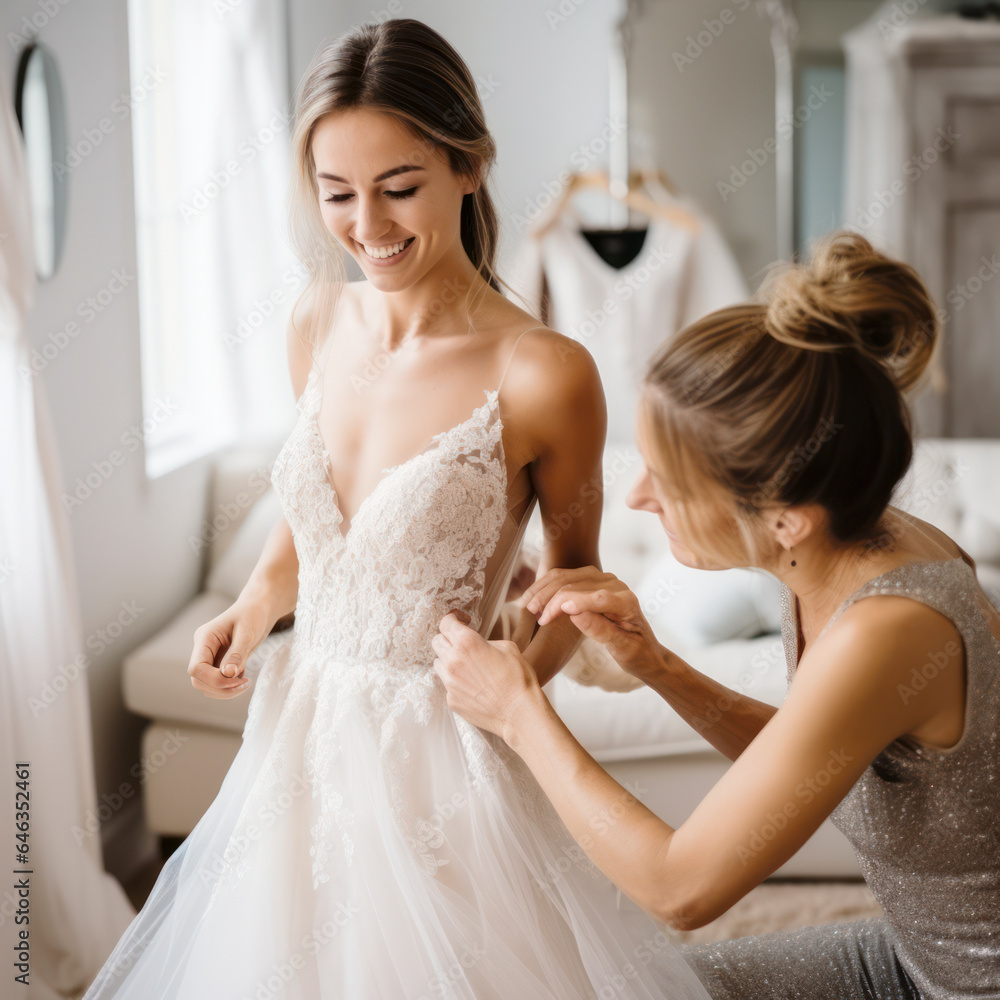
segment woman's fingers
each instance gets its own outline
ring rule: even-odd
[[[431,645],[437,655],[433,661],[433,668],[445,686],[449,707],[474,725],[500,735],[512,704],[536,679],[533,671],[523,658],[517,644],[509,640],[487,641],[476,631],[459,622],[450,612],[441,619],[438,634],[432,638]]]
[[[208,697],[223,699],[232,697],[240,693],[250,685],[250,680],[244,677],[223,684],[206,682],[196,676],[192,676],[192,685]],[[218,670],[213,667],[216,677],[220,676]]]
[[[216,657],[225,638],[209,626],[201,626],[194,632],[192,654],[189,661],[188,670],[189,675],[194,676],[201,666],[207,665],[214,667]]]
[[[217,620],[195,630],[193,649],[188,671],[193,686],[207,696],[219,698],[231,697],[245,689],[250,681],[242,674],[247,653],[242,652],[246,642],[240,639],[239,644],[231,639],[228,625]],[[236,652],[240,664],[235,673],[225,674],[217,665],[219,661],[229,662]],[[234,635],[242,631],[236,625],[232,630]]]
[[[223,677],[238,678],[242,676],[246,660],[255,644],[249,628],[238,620],[233,627],[233,638],[225,655],[220,670]]]
[[[197,689],[207,693],[225,692],[240,689],[248,683],[248,679],[243,674],[234,678],[225,676],[214,665],[198,664],[193,671],[189,670],[191,677],[192,685]]]
[[[558,568],[553,569],[537,580],[527,589],[518,602],[523,607],[536,614],[549,603],[557,591],[566,586],[573,585],[580,586],[591,582],[595,585],[612,577],[592,566],[568,569]]]
[[[556,592],[542,609],[538,617],[539,625],[544,625],[565,613],[573,616],[589,611],[603,614],[612,608],[609,592],[604,589],[587,590],[574,586],[565,586]]]

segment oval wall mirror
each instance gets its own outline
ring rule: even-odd
[[[66,127],[63,93],[55,57],[48,48],[37,42],[24,47],[19,60],[15,94],[16,113],[24,139],[31,206],[36,272],[40,280],[51,278],[59,264],[64,244],[68,185],[68,168],[56,160],[56,153],[66,149]]]

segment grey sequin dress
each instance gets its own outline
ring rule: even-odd
[[[826,625],[824,632],[855,600],[874,595],[898,595],[915,599],[941,612],[957,627],[966,648],[966,688],[965,728],[958,743],[943,751],[901,737],[879,753],[830,816],[852,844],[865,880],[886,914],[883,918],[812,927],[680,949],[715,1000],[859,1000],[866,997],[881,1000],[968,1000],[1000,997],[1000,625],[1000,616],[979,588],[973,568],[961,557],[949,560],[912,563],[876,577],[849,597]],[[799,625],[792,591],[782,586],[782,629],[789,683],[799,659]],[[920,672],[935,670],[930,660],[914,675],[914,688],[920,684]]]

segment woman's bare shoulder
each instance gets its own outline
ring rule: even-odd
[[[589,351],[578,341],[538,322],[530,315],[512,304],[507,341],[511,348],[516,348],[510,358],[510,368],[504,382],[527,394],[539,391],[558,394],[592,393],[601,386],[597,365]]]
[[[506,409],[532,438],[536,455],[558,442],[580,441],[580,435],[603,442],[606,431],[606,405],[598,367],[591,353],[579,342],[535,321],[525,312],[513,329],[509,341],[514,348],[503,383]]]
[[[903,529],[896,533],[905,550],[913,555],[915,559],[926,559],[930,560],[956,558],[960,557],[975,568],[971,558],[946,532],[906,511],[895,507],[889,507],[890,512],[897,518],[897,522]]]

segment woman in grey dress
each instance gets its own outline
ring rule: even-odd
[[[636,430],[644,466],[626,502],[657,515],[680,562],[709,570],[748,565],[773,573],[782,583],[789,693],[778,710],[711,681],[658,643],[628,586],[597,568],[551,569],[526,590],[521,603],[543,624],[567,614],[582,633],[602,643],[621,666],[646,682],[734,763],[683,824],[673,829],[624,790],[586,753],[555,713],[514,642],[487,642],[449,613],[434,640],[435,666],[456,712],[507,741],[531,769],[584,851],[637,903],[674,928],[691,929],[713,920],[790,858],[828,815],[849,839],[885,917],[685,948],[684,953],[714,999],[1000,998],[1000,736],[1000,617],[978,586],[972,561],[949,537],[889,503],[913,455],[910,422],[904,395],[926,369],[937,331],[935,308],[914,270],[877,252],[859,234],[839,233],[823,242],[806,265],[787,265],[771,276],[759,301],[713,313],[664,344],[648,366]]]

